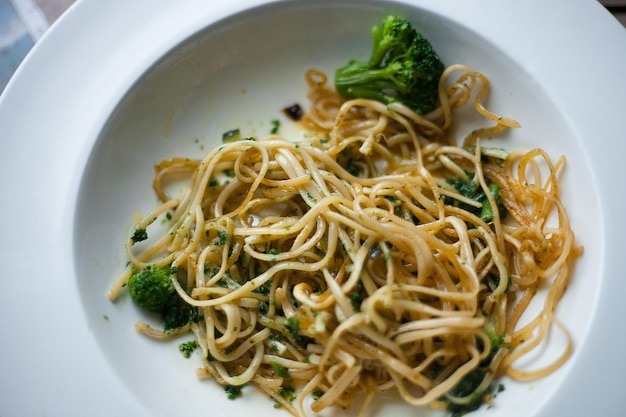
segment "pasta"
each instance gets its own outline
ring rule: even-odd
[[[224,386],[255,385],[295,416],[307,415],[306,398],[314,397],[310,407],[314,413],[332,406],[346,407],[358,399],[362,416],[377,393],[396,390],[410,405],[438,407],[468,404],[471,394],[451,394],[451,390],[473,371],[484,369],[471,392],[486,393],[480,401],[489,401],[488,388],[502,374],[521,380],[540,378],[554,371],[572,354],[571,338],[563,354],[547,367],[530,372],[516,368],[516,361],[541,343],[553,326],[562,327],[555,317],[556,308],[570,280],[572,264],[581,253],[559,194],[559,177],[566,161],[562,157],[554,163],[542,149],[508,152],[483,146],[487,137],[520,125],[515,121],[493,113],[484,106],[491,85],[485,76],[459,64],[447,68],[441,79],[439,107],[423,117],[400,104],[385,105],[371,100],[340,98],[328,84],[325,74],[312,70],[306,73],[310,104],[301,121],[307,132],[306,139],[295,141],[276,135],[226,143],[210,151],[202,160],[172,159],[157,164],[153,186],[162,204],[137,224],[138,229],[152,227],[156,219],[168,215],[167,227],[140,249],[131,238],[127,245],[129,267],[112,288],[110,298],[115,299],[134,270],[171,265],[179,272],[171,280],[180,297],[198,309],[202,319],[167,333],[139,321],[138,330],[155,337],[193,333],[202,351],[203,364],[197,376],[211,377]],[[490,126],[473,131],[458,144],[452,133],[455,108],[472,107]],[[541,309],[522,326],[520,321],[536,294],[543,294]],[[167,180],[183,175],[189,182],[179,194],[168,195]],[[462,193],[462,185],[470,186],[483,200]],[[494,334],[502,343],[492,347]]]

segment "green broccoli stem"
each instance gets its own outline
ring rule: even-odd
[[[341,95],[347,97],[376,99],[382,101],[387,104],[397,100],[397,97],[386,92],[387,91],[395,91],[402,94],[406,94],[411,90],[394,75],[399,71],[400,64],[396,63],[392,63],[383,68],[365,68],[363,64],[359,63],[355,64],[337,72],[336,91]]]

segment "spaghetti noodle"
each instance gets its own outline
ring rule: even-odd
[[[127,246],[129,266],[110,292],[113,300],[134,271],[151,267],[174,266],[178,272],[171,280],[180,297],[198,309],[203,319],[167,333],[139,321],[137,329],[156,337],[192,332],[201,348],[204,362],[198,376],[211,377],[224,386],[256,385],[296,417],[306,415],[305,397],[312,395],[314,413],[332,406],[348,406],[356,398],[362,398],[362,414],[375,394],[395,389],[410,404],[452,408],[467,404],[475,393],[488,394],[487,388],[501,374],[524,380],[542,377],[558,368],[571,354],[572,342],[551,366],[531,372],[516,369],[515,361],[538,345],[557,322],[554,311],[570,280],[572,263],[581,253],[559,195],[559,177],[565,159],[553,162],[542,149],[508,153],[483,147],[482,139],[519,124],[489,111],[483,104],[490,87],[487,77],[457,64],[446,69],[440,81],[439,107],[424,117],[397,103],[385,105],[371,100],[339,98],[320,71],[307,71],[310,107],[301,122],[308,131],[307,139],[296,142],[277,135],[226,143],[210,151],[203,160],[171,159],[157,164],[153,187],[163,204],[136,224],[144,230],[168,212],[167,229],[139,251],[131,238]],[[451,134],[454,109],[470,105],[493,126],[475,130],[458,146]],[[550,285],[539,312],[526,325],[518,325],[530,302],[544,285]],[[188,185],[177,195],[169,196],[164,185],[174,175],[188,176]],[[478,369],[483,370],[470,392],[460,394],[452,389]]]

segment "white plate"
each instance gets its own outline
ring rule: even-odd
[[[558,316],[572,331],[576,344],[574,357],[557,373],[533,384],[509,384],[493,408],[472,414],[493,416],[616,415],[623,409],[619,392],[626,385],[625,332],[620,326],[620,297],[626,290],[621,261],[626,223],[622,214],[626,199],[623,194],[626,85],[622,80],[626,70],[626,31],[595,1],[553,1],[477,0],[472,2],[410,1],[294,1],[232,0],[216,3],[199,0],[159,0],[113,1],[79,0],[33,49],[0,99],[0,164],[5,202],[0,210],[3,295],[0,311],[4,326],[0,352],[0,416],[63,415],[203,416],[278,415],[270,400],[247,390],[244,399],[229,401],[217,384],[196,381],[194,371],[200,358],[183,359],[174,343],[160,345],[137,334],[132,326],[139,314],[129,302],[108,303],[105,292],[123,265],[121,245],[134,211],[150,208],[155,202],[150,189],[151,165],[163,157],[200,154],[226,129],[238,127],[263,134],[282,106],[304,99],[303,71],[312,66],[329,72],[344,59],[368,54],[370,28],[387,11],[405,12],[426,34],[447,64],[461,61],[488,75],[493,83],[492,107],[520,121],[524,127],[508,139],[510,147],[542,146],[553,156],[566,155],[568,161],[563,191],[575,231],[586,252],[576,269],[574,280],[558,310]],[[415,411],[389,400],[371,410],[381,414],[414,415]]]

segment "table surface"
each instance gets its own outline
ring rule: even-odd
[[[61,16],[76,0],[0,0],[0,93],[2,92],[15,70],[31,48],[55,20]],[[599,0],[604,5],[626,28],[626,0]]]

